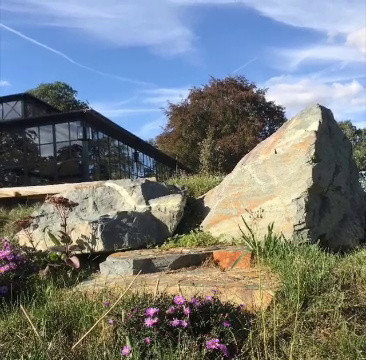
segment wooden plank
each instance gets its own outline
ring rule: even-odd
[[[32,198],[43,198],[48,195],[52,195],[60,193],[60,192],[92,186],[100,186],[105,183],[112,180],[104,180],[102,181],[85,182],[75,183],[68,183],[48,185],[37,186],[15,187],[0,188],[0,199],[19,198],[27,197]],[[147,178],[145,179],[152,181],[156,181],[156,177]]]
[[[64,191],[83,187],[94,186],[105,183],[105,181],[96,181],[92,182],[72,183],[36,186],[16,187],[0,188],[0,199],[11,198],[18,198],[27,197],[40,198],[44,197],[48,195],[52,195],[57,194]]]

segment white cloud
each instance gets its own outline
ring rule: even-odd
[[[0,80],[0,87],[6,87],[11,85],[10,82],[9,82],[5,80]]]
[[[90,107],[101,113],[103,115],[107,117],[114,118],[119,118],[125,116],[146,113],[150,113],[161,112],[160,108],[156,108],[132,107],[128,107],[120,106],[124,104],[118,103],[110,103],[112,102],[104,103],[100,102],[90,103]]]
[[[310,78],[304,78],[289,76],[272,77],[268,82],[264,85],[269,88],[266,99],[274,101],[278,104],[285,106],[288,117],[291,117],[304,108],[314,103],[319,103],[331,109],[338,120],[352,119],[365,112],[366,103],[366,88],[356,80],[342,83],[341,82],[325,83],[320,79]]]
[[[347,36],[347,45],[357,48],[362,54],[366,55],[366,27],[363,27],[351,33]]]
[[[163,129],[166,124],[167,121],[165,118],[163,118],[149,122],[145,124],[137,131],[136,135],[146,140],[152,138],[153,138],[162,133]]]
[[[293,71],[301,65],[305,63],[310,63],[318,61],[329,62],[356,63],[366,62],[366,57],[361,56],[358,50],[347,46],[339,45],[317,45],[309,47],[296,49],[276,49],[272,52],[279,57],[282,67],[287,68]]]
[[[86,36],[120,46],[144,46],[162,54],[173,55],[187,53],[194,49],[195,36],[187,20],[185,10],[194,11],[193,6],[202,5],[241,6],[243,10],[247,7],[255,10],[264,16],[291,26],[308,28],[326,33],[330,35],[339,34],[350,35],[349,44],[358,43],[359,40],[353,40],[352,34],[365,25],[366,3],[362,0],[259,0],[141,0],[137,1],[133,0],[51,0],[9,0],[1,3],[0,8],[4,11],[16,14],[24,21],[39,25],[56,26],[84,32]]]
[[[172,55],[184,53],[192,50],[192,44],[194,40],[194,36],[190,29],[182,22],[182,8],[167,0],[122,0],[77,0],[12,0],[1,3],[1,8],[5,11],[17,14],[22,13],[22,21],[26,20],[38,25],[51,25],[76,30],[80,30],[89,37],[120,46],[146,46],[157,52],[166,55]]]
[[[172,103],[177,103],[183,100],[188,96],[190,87],[183,87],[179,88],[160,88],[143,91],[143,103],[153,104],[157,106],[162,107],[167,105],[168,101]]]

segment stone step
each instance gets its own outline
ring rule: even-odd
[[[194,249],[179,248],[163,251],[155,249],[149,249],[120,252],[115,253],[107,257],[105,261],[100,264],[100,271],[101,275],[134,275],[140,272],[143,274],[175,270],[202,265],[205,261],[212,260],[223,270],[229,270],[235,268],[246,268],[250,267],[251,257],[251,252],[241,247],[212,247],[210,248],[192,248]]]
[[[149,274],[141,274],[135,278],[133,275],[97,275],[90,280],[85,281],[79,285],[76,289],[84,292],[91,296],[96,293],[105,291],[118,294],[129,285],[132,280],[135,280],[130,290],[133,293],[137,293],[164,294],[173,296],[179,294],[183,295],[186,299],[190,299],[195,296],[217,296],[222,302],[230,302],[242,306],[249,311],[256,311],[265,309],[269,306],[280,283],[277,276],[271,273],[268,269],[264,268],[253,267],[244,269],[233,269],[229,271],[223,271],[219,268],[213,265],[172,271],[167,271]]]

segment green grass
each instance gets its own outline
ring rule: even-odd
[[[224,177],[220,175],[197,174],[193,175],[174,177],[167,181],[168,184],[184,186],[188,189],[188,194],[190,197],[197,198],[203,195],[210,190],[220,184]]]
[[[237,359],[260,360],[310,359],[361,360],[366,359],[366,248],[361,248],[344,255],[327,253],[315,244],[288,242],[271,233],[259,242],[255,234],[249,234],[241,241],[253,250],[255,261],[259,266],[268,268],[278,275],[282,284],[269,308],[265,311],[256,313],[249,329],[249,336],[243,340]],[[0,352],[4,360],[23,359],[45,360],[72,359],[121,359],[120,350],[126,341],[125,337],[114,332],[104,321],[72,352],[71,347],[94,323],[105,310],[102,301],[115,299],[115,295],[107,292],[96,293],[91,297],[64,287],[71,285],[69,280],[62,284],[62,275],[59,279],[38,281],[30,291],[21,294],[10,303],[0,302]],[[195,337],[184,337],[180,341],[162,342],[154,347],[154,354],[150,359],[209,359],[208,353],[203,352]],[[170,239],[162,248],[208,246],[222,243],[219,239],[198,230],[192,230],[197,219],[194,207],[188,207],[186,231]],[[193,200],[217,184],[213,181],[208,184],[201,174],[192,179],[182,178],[171,181],[181,185],[188,185],[191,204],[196,204]],[[0,209],[0,218],[4,219],[0,228],[0,235],[12,235],[11,222],[33,211],[33,207],[20,207],[8,213]],[[142,293],[137,296],[128,295],[120,304],[118,312],[139,302],[153,307],[161,301],[161,297],[154,301],[151,296]],[[41,342],[37,340],[31,327],[19,307],[20,302],[24,305],[42,338]],[[140,336],[137,330],[130,335],[134,342]],[[136,350],[133,358],[138,359],[140,355]]]
[[[222,244],[222,239],[221,241],[219,237],[215,237],[208,233],[196,230],[193,230],[187,234],[179,235],[174,236],[168,239],[165,243],[160,246],[160,249],[167,250],[172,248],[183,247],[187,248],[198,247],[205,247],[217,245]]]
[[[12,237],[15,235],[14,222],[32,214],[40,205],[19,205],[10,209],[2,207],[0,207],[0,237]]]
[[[278,291],[272,304],[267,310],[256,314],[250,330],[250,335],[244,342],[237,359],[364,359],[366,355],[366,249],[361,249],[345,255],[330,254],[323,251],[315,244],[281,242],[268,237],[256,259],[260,266],[266,266],[279,275],[283,286]],[[113,336],[105,323],[99,325],[74,352],[69,351],[72,345],[98,318],[105,310],[102,305],[103,301],[112,299],[112,294],[105,292],[89,297],[84,294],[63,289],[49,281],[39,282],[34,290],[14,301],[12,305],[2,304],[0,310],[0,351],[3,359],[115,359],[120,358],[119,351],[126,339]],[[210,358],[200,348],[194,337],[188,337],[178,343],[171,342],[155,349],[155,354],[151,359],[203,359]],[[121,303],[119,311],[137,301],[153,306],[157,302],[143,293],[138,296],[129,296]],[[18,306],[20,302],[24,304],[31,318],[42,337],[43,343],[37,341],[31,328]],[[138,333],[129,336],[139,337]]]

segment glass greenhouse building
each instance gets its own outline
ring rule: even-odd
[[[27,93],[0,97],[0,187],[36,185],[101,180],[126,178],[155,177],[159,180],[164,180],[178,172],[190,172],[189,168],[154,147],[116,124],[101,114],[91,109],[66,112],[61,112],[48,104]]]

